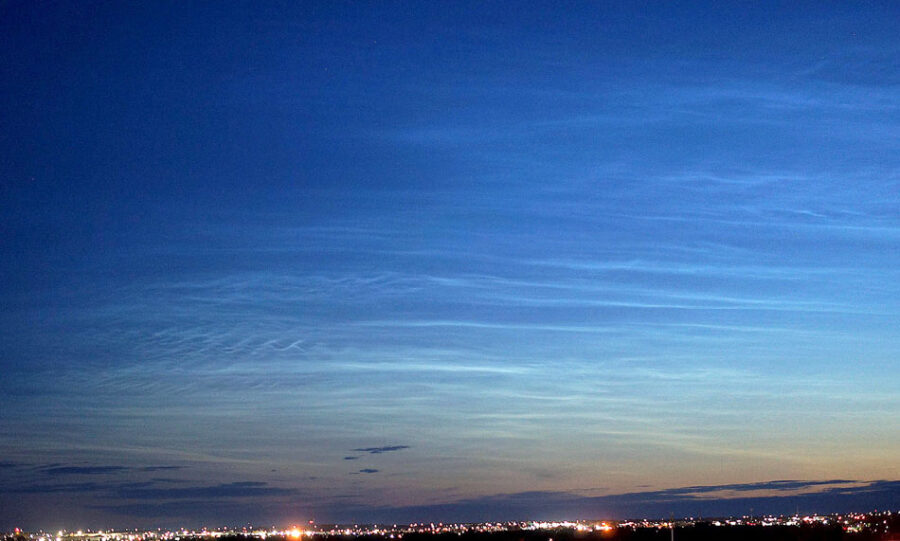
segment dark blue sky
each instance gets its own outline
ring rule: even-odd
[[[42,3],[13,1],[0,5],[0,492],[0,527],[95,527],[260,521],[465,519],[686,513],[889,505],[897,502],[900,456],[900,65],[899,8],[894,3],[397,3]]]

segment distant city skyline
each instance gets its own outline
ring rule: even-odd
[[[53,531],[41,530],[26,531],[19,528],[5,534],[9,538],[43,541],[112,541],[123,540],[130,541],[234,538],[257,539],[280,539],[374,537],[393,539],[411,535],[415,538],[451,534],[496,538],[508,533],[523,534],[532,539],[545,534],[583,537],[599,535],[606,538],[640,532],[678,531],[680,536],[691,538],[713,532],[726,536],[750,528],[754,537],[783,539],[789,537],[834,539],[836,527],[844,537],[869,539],[881,537],[895,530],[900,522],[900,512],[882,511],[831,513],[711,517],[694,517],[614,520],[592,519],[566,520],[528,520],[472,522],[438,522],[346,524],[323,524],[313,522],[278,527],[248,524],[229,526],[187,528],[183,527],[83,530],[61,529]]]
[[[900,118],[900,6],[896,3],[545,3],[527,2],[6,3],[0,9],[0,430],[0,529],[35,525],[97,527],[240,522],[478,520],[611,517],[668,514],[866,510],[898,501],[900,472]]]

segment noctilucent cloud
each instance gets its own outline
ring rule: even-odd
[[[42,3],[13,1],[0,10],[0,529],[320,522],[614,517],[648,515],[884,509],[900,496],[900,200],[900,9],[896,3],[532,3],[528,2]]]

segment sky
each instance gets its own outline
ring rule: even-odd
[[[32,2],[12,0],[0,8],[0,529],[253,524],[286,526],[294,522],[530,519],[868,510],[900,502],[900,95],[900,6],[892,2]]]

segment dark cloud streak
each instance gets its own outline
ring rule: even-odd
[[[39,470],[46,474],[52,476],[61,475],[102,475],[118,473],[130,470],[130,468],[119,466],[61,466],[59,467],[52,467]]]
[[[572,519],[581,518],[588,519],[600,517],[621,518],[663,517],[673,513],[677,516],[726,516],[746,514],[751,507],[758,513],[789,513],[798,508],[803,512],[838,512],[854,509],[890,508],[900,497],[900,481],[883,480],[863,482],[836,479],[819,481],[786,480],[756,483],[681,487],[656,491],[634,492],[591,497],[564,492],[538,491],[504,494],[462,500],[443,504],[388,508],[356,508],[348,511],[354,520],[405,520],[433,519],[467,521],[566,518]],[[745,497],[727,497],[730,491],[745,492],[758,490],[799,491],[808,489],[822,489],[814,492]],[[853,483],[857,486],[838,486]]]
[[[352,449],[352,451],[373,454],[380,454],[388,452],[398,451],[411,448],[410,446],[404,445],[394,445],[390,446],[376,447],[360,448]]]

